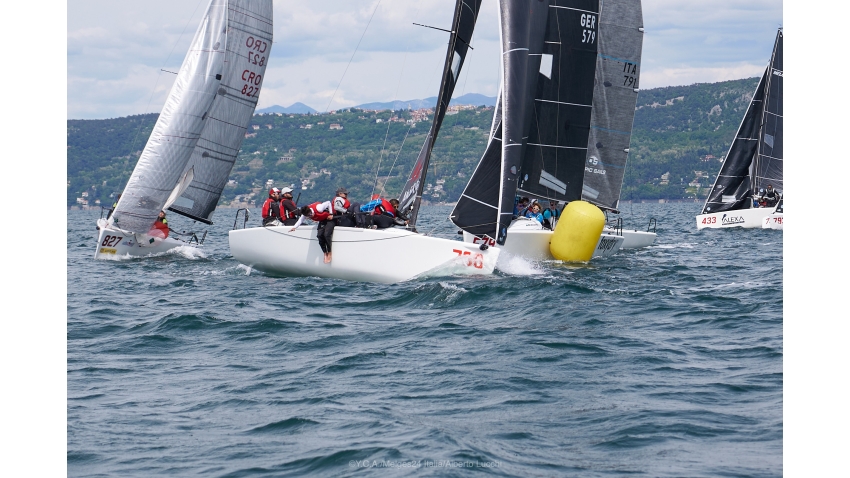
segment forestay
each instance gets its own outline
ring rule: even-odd
[[[219,89],[224,60],[227,9],[225,0],[212,0],[205,13],[156,124],[113,214],[117,226],[125,230],[136,232],[147,232],[150,228],[183,174],[203,130],[210,109]]]
[[[432,124],[413,169],[399,199],[399,210],[410,210],[409,219],[409,225],[414,226],[417,219],[427,172],[432,150],[450,102],[469,48],[481,3],[481,0],[457,0],[454,15],[450,37],[434,117]]]
[[[643,34],[643,26],[641,2],[633,0],[605,0],[601,7],[593,102],[581,198],[600,207],[614,210],[618,208],[628,155],[638,93]]]
[[[175,212],[206,223],[211,223],[211,217],[229,177],[257,104],[271,50],[273,37],[273,9],[272,0],[229,0],[227,18],[227,47],[221,83],[217,96],[210,109],[200,138],[186,167],[186,171],[194,169],[194,178],[187,188],[170,209]]]

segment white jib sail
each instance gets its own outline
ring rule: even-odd
[[[212,0],[207,9],[156,124],[113,214],[116,225],[122,229],[134,232],[147,232],[153,224],[181,177],[200,136],[207,118],[209,109],[219,89],[225,51],[227,0]]]

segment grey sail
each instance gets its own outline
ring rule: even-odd
[[[643,20],[640,0],[604,0],[601,7],[593,103],[582,191],[582,199],[605,209],[617,210],[619,203],[628,155],[638,93],[643,34]]]
[[[481,3],[481,0],[457,0],[454,15],[442,77],[434,118],[431,127],[412,171],[405,185],[399,198],[399,209],[411,211],[408,215],[410,226],[415,226],[417,218],[432,150],[461,72],[471,41]]]
[[[503,244],[511,221],[519,171],[527,138],[529,120],[534,108],[533,103],[537,72],[550,8],[549,2],[539,1],[499,0],[499,15],[501,38],[501,88],[499,102],[501,108],[496,110],[493,130],[502,132],[499,142],[493,134],[481,162],[486,168],[480,164],[476,171],[491,176],[495,171],[495,165],[491,163],[495,157],[495,145],[501,143],[497,183],[484,183],[474,174],[452,213],[451,218],[454,223],[468,232],[472,232],[472,227],[488,229],[485,235]],[[498,193],[495,201],[485,197],[494,187]],[[501,127],[495,121],[499,114]]]
[[[185,171],[194,171],[194,176],[188,187],[170,208],[174,212],[211,225],[211,218],[234,165],[247,129],[256,107],[271,52],[273,33],[273,9],[272,0],[228,0],[227,38],[224,69],[218,94],[207,114],[204,127]]]
[[[528,133],[528,145],[523,153],[518,193],[533,197],[566,201],[579,200],[582,196],[582,191],[593,102],[594,80],[596,69],[599,20],[599,0],[552,0],[544,45],[538,68],[535,72],[537,85],[534,100],[534,112]]]
[[[224,48],[226,40],[226,24],[227,9],[225,0],[212,0],[207,8],[156,124],[113,214],[116,225],[122,229],[134,232],[147,232],[154,222],[183,175],[187,164],[200,138],[210,109],[220,86],[221,74],[224,67]]]
[[[782,187],[782,61],[782,31],[779,29],[770,63],[758,84],[753,96],[702,210],[702,214],[750,208],[752,204],[753,191],[762,185],[771,184],[780,191]]]

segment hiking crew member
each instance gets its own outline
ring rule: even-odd
[[[336,196],[333,201],[333,213],[336,218],[335,221],[335,225],[345,227],[355,227],[355,221],[350,211],[351,204],[347,198],[348,196],[348,190],[341,186],[336,192]]]
[[[272,188],[269,192],[269,197],[262,206],[262,222],[263,226],[277,226],[282,225],[280,206],[280,190],[277,188]]]
[[[301,208],[301,215],[289,232],[291,232],[297,229],[302,223],[305,217],[318,222],[317,231],[317,238],[320,246],[324,254],[324,263],[330,263],[332,259],[331,251],[333,231],[335,225],[331,201],[316,202]]]
[[[372,212],[372,229],[382,229],[392,227],[394,224],[394,220],[396,216],[396,210],[392,203],[384,198],[380,198],[380,202],[377,204]]]
[[[117,207],[118,202],[121,198],[121,194],[118,194],[111,208],[108,212],[106,217],[107,221],[111,216],[114,211]]]
[[[299,209],[292,198],[292,189],[288,187],[281,188],[280,214],[284,225],[291,226],[295,224],[300,213]]]

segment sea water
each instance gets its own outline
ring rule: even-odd
[[[202,248],[178,250],[155,258],[94,261],[97,211],[70,211],[68,217],[67,406],[67,468],[69,476],[288,476],[410,475],[457,476],[477,472],[507,476],[782,476],[783,440],[783,232],[757,229],[695,230],[699,203],[623,205],[626,228],[645,230],[651,217],[658,220],[656,245],[580,266],[503,257],[495,274],[484,277],[437,277],[390,285],[269,276],[240,264],[230,256],[227,239],[236,210],[219,209],[214,226],[198,225],[172,214],[168,221],[176,231],[210,229]],[[461,240],[447,218],[450,207],[423,207],[419,231]],[[405,256],[385,256],[374,261],[403,261]],[[254,210],[248,225],[259,225],[259,212]]]

